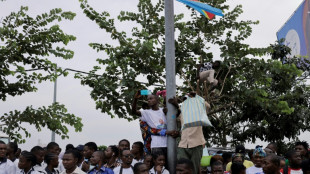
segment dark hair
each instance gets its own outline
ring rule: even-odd
[[[153,153],[152,156],[153,160],[155,160],[160,156],[164,156],[166,155],[162,152],[155,152],[157,153]],[[166,157],[165,156],[165,158],[166,158]]]
[[[232,159],[232,153],[228,152],[224,152],[222,155],[224,162],[224,163],[228,163],[230,161],[228,161],[231,157]]]
[[[222,156],[219,155],[215,155],[211,157],[210,164],[211,166],[214,162],[218,161],[221,161],[223,164],[224,161]]]
[[[289,159],[295,154],[296,154],[297,151],[293,150],[292,150],[288,152],[287,152],[285,156],[286,156],[287,159]]]
[[[270,158],[270,161],[275,165],[279,167],[280,166],[280,162],[281,160],[279,156],[278,158],[278,156],[274,154],[271,154],[269,155],[265,158]]]
[[[5,142],[0,140],[0,144],[7,144]]]
[[[86,146],[90,149],[96,151],[97,151],[97,147],[98,148],[96,144],[97,143],[91,142],[89,142],[85,144],[84,147]]]
[[[217,61],[219,60],[215,61],[214,61],[213,65],[216,64],[217,64],[219,65],[215,67],[217,68],[220,67],[221,63],[221,61]]]
[[[143,151],[144,145],[142,142],[138,141],[139,142],[134,142],[133,145],[137,145],[139,149],[139,152],[143,154],[144,150]]]
[[[275,147],[275,148],[277,152],[277,143],[272,142],[267,145],[268,147],[270,145]]]
[[[118,145],[120,145],[121,142],[126,141],[129,145],[130,147],[130,143],[127,139],[123,139],[119,141]]]
[[[306,174],[309,170],[310,172],[310,160],[309,159],[302,162],[302,169],[304,174]]]
[[[71,144],[67,144],[65,150],[66,151],[70,149],[74,149],[74,146]]]
[[[188,159],[182,158],[180,158],[177,162],[177,164],[185,164],[187,168],[191,170],[193,173],[194,169],[194,165],[192,161]]]
[[[231,174],[238,174],[242,171],[247,169],[246,168],[243,164],[237,163],[232,163],[231,168]]]
[[[59,145],[58,144],[54,142],[51,142],[47,145],[46,149],[48,150],[54,147],[59,147]]]
[[[35,166],[37,164],[36,160],[36,156],[32,153],[27,151],[22,151],[20,156],[22,156],[26,158],[26,160],[31,162],[31,166]]]
[[[16,153],[18,149],[18,147],[17,143],[13,142],[9,142],[7,145],[12,148],[14,153]]]
[[[308,152],[309,146],[309,144],[305,141],[301,142],[297,142],[295,143],[295,147],[300,145],[303,146]]]
[[[109,146],[116,157],[117,156],[119,155],[119,151],[117,147],[118,146],[112,145],[110,146]]]
[[[80,155],[80,153],[75,149],[71,149],[73,150],[69,150],[64,153],[65,154],[72,154],[74,157],[75,158],[79,159]]]
[[[44,162],[48,165],[52,159],[56,157],[57,159],[58,157],[58,155],[51,153],[47,153],[49,154],[46,154],[44,158]]]
[[[42,147],[38,146],[34,146],[31,150],[30,152],[33,153],[35,153],[39,151],[44,151],[44,149]]]
[[[134,174],[138,174],[139,172],[139,170],[142,165],[146,165],[146,164],[139,162],[135,164],[133,168],[133,170]]]

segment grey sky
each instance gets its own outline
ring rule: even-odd
[[[130,142],[141,141],[141,135],[137,121],[129,122],[125,120],[116,118],[112,119],[108,116],[95,109],[95,103],[90,97],[90,88],[81,86],[79,80],[74,79],[72,73],[66,78],[62,77],[58,79],[57,101],[65,105],[70,112],[82,117],[84,126],[82,133],[75,133],[73,129],[70,129],[70,139],[61,141],[60,137],[56,137],[56,141],[63,147],[68,143],[72,143],[74,145],[83,144],[89,141],[94,141],[100,145],[107,145],[116,144],[120,139],[127,138]],[[99,57],[103,58],[104,55],[95,51],[87,45],[91,42],[110,42],[111,40],[96,24],[88,19],[82,12],[79,6],[78,0],[8,0],[4,2],[0,2],[0,17],[6,16],[12,11],[17,11],[21,5],[25,6],[29,6],[29,13],[33,16],[48,11],[53,8],[61,8],[65,11],[71,11],[76,13],[77,15],[74,21],[66,21],[60,23],[61,27],[65,32],[77,36],[77,41],[69,44],[70,48],[75,51],[75,56],[72,60],[66,61],[52,58],[62,67],[87,71],[91,70],[93,66],[97,64],[95,60]],[[252,35],[246,42],[252,46],[257,47],[264,47],[276,41],[276,33],[289,17],[296,9],[303,0],[232,0],[228,3],[234,6],[242,3],[244,12],[240,19],[260,20],[260,25],[254,26]],[[22,110],[29,105],[37,107],[51,104],[53,100],[53,82],[44,82],[38,86],[38,93],[29,93],[22,96],[14,97],[8,97],[6,102],[0,102],[0,114],[16,109]],[[116,16],[121,10],[128,11],[136,11],[137,0],[89,0],[89,3],[98,11],[109,11],[112,16]],[[39,139],[42,143],[47,144],[50,140],[51,133],[47,130],[37,133],[30,125],[29,130],[34,131],[31,138],[27,139],[27,143],[20,147],[28,149],[37,144]],[[181,3],[175,1],[175,13],[189,13],[188,9]],[[127,31],[129,25],[119,25],[120,29]],[[302,139],[307,139],[304,134]]]

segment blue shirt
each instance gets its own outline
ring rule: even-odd
[[[109,169],[111,168],[107,168],[103,166],[98,170],[97,172],[96,167],[89,171],[88,174],[114,174],[113,170]]]

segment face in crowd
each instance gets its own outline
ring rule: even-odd
[[[86,159],[90,159],[92,155],[94,152],[94,151],[87,146],[84,146],[83,153],[83,154]]]
[[[123,150],[122,153],[121,159],[124,164],[128,166],[131,166],[132,160],[133,162],[133,157],[134,157],[130,150]]]
[[[90,164],[94,166],[98,165],[101,161],[102,163],[103,157],[103,152],[97,151],[93,153],[90,159]]]
[[[7,149],[7,148],[6,144],[0,144],[0,159],[2,159],[6,157]]]
[[[124,140],[119,142],[119,147],[118,147],[120,151],[123,151],[125,149],[130,149],[130,145],[129,142],[128,142]]]
[[[69,171],[74,171],[74,170],[77,166],[78,160],[79,159],[72,154],[73,153],[67,153],[69,154],[64,154],[63,159],[63,164],[65,169]]]
[[[263,160],[263,172],[266,174],[272,174],[279,173],[280,167],[280,160],[275,159],[278,158],[276,155],[270,155],[266,157]]]

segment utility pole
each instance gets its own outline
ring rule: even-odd
[[[175,51],[174,28],[174,5],[173,0],[165,0],[165,53],[166,75],[166,88],[167,92],[166,99],[168,101],[168,99],[173,97],[176,95],[176,91],[175,68]],[[167,148],[168,151],[167,158],[169,170],[171,174],[175,174],[176,172],[175,168],[176,166],[176,142],[174,138],[170,136],[168,136]],[[168,102],[167,103],[166,101],[168,110],[167,117],[167,129],[170,130],[176,130],[176,110],[173,105]]]
[[[56,66],[55,72],[55,76],[56,76],[54,84],[54,89],[53,104],[57,103],[56,102],[56,98],[57,90],[57,68]],[[56,132],[52,131],[51,138],[51,142],[55,142],[55,133]]]

